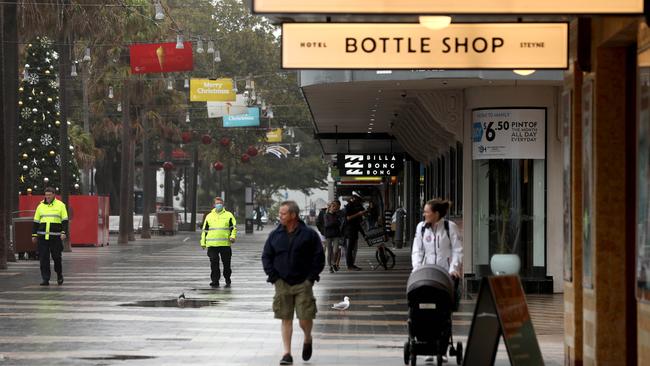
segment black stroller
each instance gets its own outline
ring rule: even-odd
[[[446,355],[449,347],[449,356],[456,356],[457,365],[462,365],[463,355],[462,343],[458,342],[454,349],[452,333],[452,312],[455,300],[454,283],[445,269],[436,265],[424,265],[411,273],[407,285],[407,295],[409,310],[408,327],[409,339],[404,345],[404,363],[416,366],[417,355],[437,356],[437,366],[443,365],[443,355]]]

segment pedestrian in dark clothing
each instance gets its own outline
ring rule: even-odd
[[[363,207],[361,197],[354,192],[345,208],[345,212],[346,220],[344,228],[344,233],[346,244],[346,263],[348,270],[362,270],[355,263],[358,244],[358,234],[362,229],[362,219],[366,211]]]
[[[263,216],[261,208],[258,205],[255,210],[255,221],[257,226],[256,230],[260,231],[264,229],[264,225],[262,221],[262,216]]]
[[[275,294],[272,306],[275,318],[282,320],[282,334],[284,353],[280,365],[291,365],[293,361],[291,354],[291,339],[293,331],[293,319],[295,311],[304,334],[302,357],[305,361],[311,358],[313,341],[311,333],[317,310],[312,288],[315,282],[320,279],[319,275],[324,267],[324,254],[320,238],[316,232],[308,227],[299,217],[300,209],[294,201],[286,201],[281,203],[279,211],[280,225],[270,233],[263,250],[262,258],[263,268],[268,277],[267,281],[275,285]]]
[[[327,253],[327,263],[329,267],[330,274],[339,270],[339,266],[341,254],[340,250],[341,242],[343,240],[343,231],[342,231],[345,221],[344,213],[340,209],[341,204],[339,200],[333,200],[330,204],[324,216],[323,223],[323,235],[326,239]]]

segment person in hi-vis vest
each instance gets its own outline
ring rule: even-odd
[[[224,200],[220,197],[216,197],[214,201],[214,209],[205,217],[202,229],[200,244],[203,249],[208,249],[208,255],[211,265],[211,281],[210,286],[214,288],[219,287],[219,282],[221,275],[219,263],[221,258],[223,265],[223,274],[227,287],[231,287],[231,259],[232,255],[231,244],[235,242],[237,231],[235,218],[231,212],[227,211],[224,207]]]
[[[40,286],[48,286],[51,274],[50,263],[50,255],[54,262],[54,269],[57,274],[57,284],[62,285],[64,280],[62,270],[62,262],[63,240],[66,239],[68,231],[68,217],[66,205],[55,198],[55,189],[49,186],[45,190],[45,199],[37,206],[33,221],[32,241],[38,244],[38,251],[42,281]]]

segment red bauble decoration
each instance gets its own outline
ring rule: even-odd
[[[247,148],[247,154],[252,157],[256,156],[258,154],[258,150],[253,146],[252,145]]]
[[[174,164],[172,162],[168,161],[165,161],[162,166],[165,171],[170,171],[174,169]]]
[[[182,132],[181,136],[183,143],[187,143],[191,142],[192,138],[192,132],[188,131],[183,131],[185,132]]]
[[[218,161],[217,161],[213,163],[213,167],[216,171],[220,171],[224,169],[224,164],[222,162]]]
[[[230,139],[227,137],[222,137],[220,140],[220,145],[225,147],[229,145],[230,143]]]
[[[250,156],[247,154],[242,154],[241,159],[242,162],[245,163],[249,162],[250,160]]]
[[[206,134],[204,134],[201,139],[202,143],[206,145],[211,144],[212,142],[212,137],[210,135]]]

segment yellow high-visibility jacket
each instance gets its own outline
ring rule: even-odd
[[[202,247],[209,247],[230,246],[230,238],[235,239],[237,232],[235,218],[232,213],[224,209],[220,213],[214,209],[205,217],[203,225],[201,239],[200,243]]]
[[[45,240],[50,240],[51,237],[57,236],[57,237],[68,233],[68,214],[65,204],[55,198],[50,204],[43,201],[37,206],[33,221],[34,221],[32,235],[33,237],[43,236]]]

